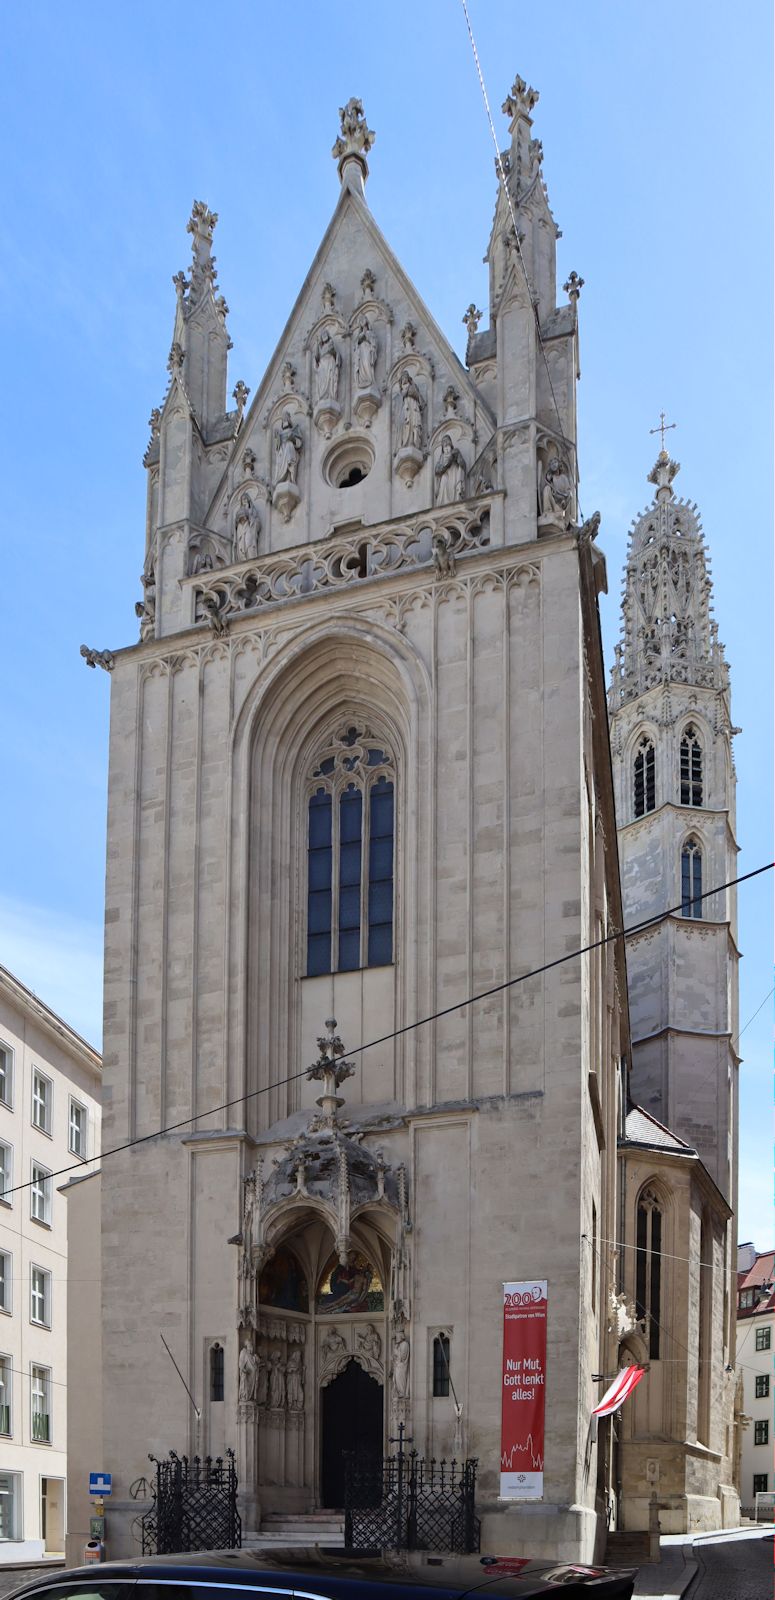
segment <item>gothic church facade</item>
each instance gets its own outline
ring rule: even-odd
[[[629,1049],[625,960],[620,939],[566,960],[622,924],[615,805],[597,605],[606,567],[576,500],[577,277],[558,305],[553,221],[531,118],[537,95],[518,78],[504,105],[510,135],[489,247],[490,325],[470,306],[466,365],[461,364],[380,233],[364,197],[372,137],[359,102],[344,107],[335,153],[341,188],[332,219],[254,398],[240,381],[227,407],[227,306],[216,285],[212,211],[193,206],[191,274],[179,273],[168,391],[152,422],[140,642],[101,660],[112,672],[105,987],[105,1147],[173,1130],[114,1156],[103,1194],[104,1463],[115,1475],[110,1554],[129,1553],[137,1507],[127,1491],[151,1452],[236,1449],[245,1524],[342,1503],[342,1449],[386,1450],[401,1425],[427,1455],[478,1458],[482,1549],[585,1559],[599,1553],[617,1492],[613,1436],[590,1426],[590,1413],[635,1321],[617,1290],[617,1137],[624,1137]],[[500,1500],[502,1284],[517,1278],[549,1281],[544,1499],[529,1507]],[[195,1405],[173,1372],[159,1334],[173,1351]]]

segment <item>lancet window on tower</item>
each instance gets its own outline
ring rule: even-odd
[[[633,797],[635,818],[640,817],[654,810],[656,805],[656,768],[654,743],[647,734],[641,738],[636,749],[633,774]]]
[[[680,804],[699,807],[703,806],[703,755],[701,742],[696,729],[690,724],[686,728],[680,742]]]
[[[650,1359],[658,1359],[660,1354],[661,1268],[663,1214],[654,1190],[645,1189],[639,1198],[637,1211],[636,1294],[636,1312],[638,1320],[646,1320]]]
[[[394,762],[384,744],[366,730],[351,726],[341,731],[314,760],[308,807],[307,976],[391,963],[393,956],[394,803]]]
[[[699,841],[692,836],[683,845],[681,857],[681,882],[682,916],[687,917],[701,918],[703,914],[702,889],[702,851]]]

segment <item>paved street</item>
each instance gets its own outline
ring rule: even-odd
[[[773,1536],[766,1537],[738,1538],[727,1540],[695,1543],[693,1553],[699,1569],[687,1592],[686,1600],[771,1600],[773,1593]]]
[[[26,1568],[3,1568],[0,1563],[0,1600],[22,1586],[40,1575],[43,1563]],[[45,1563],[46,1566],[51,1566],[52,1583],[63,1569],[64,1563]]]

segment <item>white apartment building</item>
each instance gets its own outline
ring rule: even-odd
[[[775,1474],[773,1470],[773,1354],[775,1350],[775,1251],[757,1252],[752,1244],[744,1243],[738,1249],[737,1365],[742,1378],[742,1410],[748,1421],[742,1436],[741,1461],[741,1504],[744,1509],[754,1508],[756,1493],[772,1493],[775,1489]]]
[[[64,1552],[67,1517],[67,1304],[68,1282],[67,1203],[59,1188],[67,1181],[62,1169],[87,1163],[100,1149],[101,1056],[8,971],[0,967],[0,1564]]]

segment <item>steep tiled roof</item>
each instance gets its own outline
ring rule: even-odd
[[[695,1155],[696,1151],[667,1128],[640,1106],[633,1106],[625,1118],[625,1143],[639,1144],[654,1148],[659,1148],[677,1153]]]

